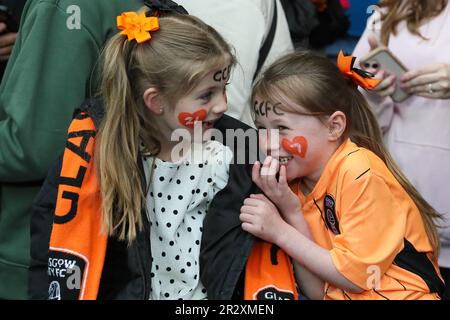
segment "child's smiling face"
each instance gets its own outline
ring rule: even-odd
[[[287,180],[291,181],[297,178],[304,177],[315,179],[319,177],[329,157],[328,157],[331,146],[329,139],[330,131],[326,124],[319,117],[284,111],[282,104],[275,104],[262,100],[257,96],[254,103],[255,123],[259,131],[259,139],[260,147],[267,156],[271,156],[279,160],[281,165],[286,166]],[[298,106],[295,107],[301,112],[308,113],[308,111]]]
[[[208,73],[199,80],[189,92],[183,95],[174,102],[168,97],[164,96],[159,89],[152,87],[147,88],[143,94],[144,102],[148,110],[153,117],[152,122],[154,127],[153,132],[155,138],[159,141],[161,149],[160,153],[162,157],[167,157],[173,147],[179,143],[179,139],[172,140],[176,130],[181,129],[189,130],[191,137],[190,141],[198,141],[192,134],[196,133],[202,141],[209,140],[210,136],[212,130],[207,130],[214,127],[215,122],[220,119],[227,110],[227,103],[226,86],[230,77],[232,65],[229,58],[225,61],[220,67],[210,69]],[[196,123],[201,126],[202,132],[196,131]],[[183,133],[179,132],[183,138],[185,130]],[[188,142],[187,138],[184,142]]]

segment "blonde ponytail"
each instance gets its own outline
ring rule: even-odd
[[[142,219],[141,212],[144,193],[142,186],[142,178],[137,165],[139,145],[139,134],[141,130],[139,118],[137,111],[138,107],[129,82],[126,64],[130,49],[127,50],[126,38],[121,36],[115,36],[108,44],[104,52],[106,58],[103,69],[102,94],[107,111],[102,125],[99,130],[98,164],[101,189],[104,229],[111,235],[117,232],[119,240],[134,239],[137,233],[136,226],[142,229]]]

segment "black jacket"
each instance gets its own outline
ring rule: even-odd
[[[211,204],[204,222],[204,229],[200,257],[200,272],[201,279],[207,290],[209,299],[223,299],[242,298],[242,276],[246,261],[253,244],[253,236],[243,231],[240,225],[239,214],[243,201],[249,194],[259,192],[251,180],[251,164],[234,164],[230,165],[229,181],[225,188],[216,195]],[[151,262],[150,229],[145,209],[142,210],[144,228],[128,248],[127,243],[111,237],[108,240],[106,256],[99,290],[98,299],[149,299],[151,284]],[[31,233],[31,256],[29,278],[29,295],[31,299],[47,299],[49,284],[47,273],[49,243],[57,197],[58,181],[62,164],[62,157],[60,157],[49,173],[40,192],[35,200],[32,208]],[[100,100],[92,99],[85,102],[75,113],[85,112],[92,117],[97,128],[103,117],[103,108]],[[235,119],[225,115],[216,123],[216,127],[226,138],[225,129],[255,130]],[[250,149],[247,143],[244,149],[239,145],[233,147],[235,160],[239,155],[239,150],[244,150],[248,161]],[[232,142],[225,139],[224,143],[231,147]],[[139,160],[139,165],[143,173],[142,164]]]

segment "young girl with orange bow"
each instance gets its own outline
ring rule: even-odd
[[[109,41],[105,48],[102,80],[101,103],[97,100],[88,103],[76,115],[69,129],[68,141],[63,158],[49,176],[33,208],[30,291],[34,298],[45,298],[47,291],[50,299],[205,299],[208,295],[199,277],[199,256],[202,234],[203,220],[215,195],[227,185],[229,165],[234,157],[230,148],[203,135],[204,141],[184,141],[185,153],[181,156],[174,150],[180,143],[171,139],[175,129],[192,134],[196,125],[206,131],[221,122],[234,122],[223,114],[227,109],[226,86],[235,59],[229,46],[216,31],[172,2],[153,2],[152,12],[126,12],[117,18],[117,25],[122,31]]]
[[[297,280],[304,293],[312,299],[439,299],[443,286],[436,260],[439,244],[434,221],[439,215],[412,186],[396,166],[382,142],[382,136],[376,120],[354,83],[370,89],[377,85],[377,80],[370,79],[366,73],[353,67],[354,59],[340,54],[338,60],[339,69],[327,59],[307,52],[284,56],[266,70],[254,87],[253,96],[256,106],[264,104],[271,108],[263,115],[255,109],[260,145],[267,157],[263,164],[256,163],[253,169],[253,179],[266,195],[252,195],[246,199],[241,209],[242,228],[260,238],[278,245],[294,260]],[[279,137],[274,138],[274,130],[278,130]]]

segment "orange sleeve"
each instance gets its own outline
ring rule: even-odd
[[[383,179],[370,171],[358,179],[344,178],[343,186],[340,201],[338,216],[340,216],[340,234],[334,238],[331,254],[334,265],[340,273],[353,283],[366,290],[373,288],[374,274],[382,276],[392,263],[398,253],[403,247],[403,241],[405,233],[407,213],[400,211],[390,190]]]

